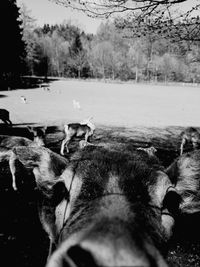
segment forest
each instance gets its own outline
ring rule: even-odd
[[[6,51],[0,64],[0,78],[2,88],[13,88],[12,80],[16,81],[16,77],[28,75],[29,76],[57,77],[85,79],[88,78],[110,80],[116,80],[142,82],[181,82],[200,83],[200,42],[199,38],[192,38],[199,36],[200,26],[198,16],[193,24],[193,18],[188,18],[187,22],[179,23],[176,28],[170,27],[166,28],[166,24],[160,24],[152,30],[152,25],[155,25],[157,20],[153,17],[148,21],[141,20],[139,28],[135,20],[124,21],[123,19],[117,16],[111,19],[104,19],[95,34],[89,34],[85,32],[80,28],[74,25],[69,21],[65,21],[61,24],[52,25],[46,24],[41,27],[38,26],[30,11],[25,5],[18,7],[15,0],[4,1],[3,9],[9,11],[10,20],[11,22],[9,28],[4,29],[4,40],[2,46],[2,51]],[[186,33],[193,33],[193,36],[187,36]],[[15,49],[11,48],[15,43]]]

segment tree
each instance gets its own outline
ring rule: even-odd
[[[90,63],[94,73],[96,73],[96,76],[100,76],[99,75],[104,79],[107,77],[113,77],[113,55],[114,57],[113,51],[114,49],[111,42],[107,41],[102,41],[100,42],[94,42],[93,47],[92,45],[92,50],[90,54]]]
[[[155,32],[161,34],[167,38],[172,38],[175,40],[199,40],[200,26],[200,20],[197,12],[200,8],[200,4],[195,1],[185,0],[117,0],[94,0],[80,1],[58,0],[50,0],[62,5],[85,12],[88,16],[106,18],[111,16],[115,17],[119,17],[117,25],[121,27],[132,27],[133,33],[135,35],[145,35],[145,31],[151,34]],[[186,11],[185,7],[186,3],[190,8]]]
[[[200,82],[200,47],[197,45],[193,45],[186,55],[186,60],[185,60],[188,67],[188,73],[187,75],[188,81],[193,82]]]
[[[49,74],[59,76],[59,77],[63,75],[64,74],[65,64],[66,61],[69,56],[69,42],[65,41],[65,39],[61,36],[59,35],[57,30],[54,30],[52,33],[51,37],[49,40],[48,56],[49,58]]]
[[[114,79],[116,78],[125,79],[125,80],[129,78],[130,70],[128,64],[127,54],[129,47],[129,40],[123,38],[123,33],[119,31],[118,30],[112,22],[107,20],[105,23],[101,23],[97,31],[97,33],[93,40],[92,45],[93,43],[93,48],[100,44],[99,49],[103,52],[106,48],[107,47],[107,53],[106,50],[103,54],[107,55],[107,60],[106,57],[104,61],[106,64],[105,73],[107,77]],[[97,61],[93,66],[97,65],[97,67],[101,61],[102,63],[101,59],[99,63],[97,59]],[[97,54],[98,55],[102,58],[102,53],[100,53],[99,55],[100,50]],[[99,70],[101,69],[103,68],[99,68]],[[105,49],[102,48],[105,47]]]
[[[171,41],[176,42],[185,41],[189,49],[189,47],[191,42],[200,40],[199,34],[200,32],[200,20],[199,16],[193,17],[188,11],[187,14],[181,14],[176,16],[171,14],[166,15],[163,14],[158,17],[153,14],[149,17],[143,18],[139,18],[134,16],[124,17],[123,18],[119,17],[115,18],[115,24],[117,28],[124,29],[129,29],[129,37],[138,37],[150,35],[153,39],[157,39],[164,38]]]
[[[20,19],[22,22],[21,26],[23,33],[23,38],[22,38],[25,43],[26,47],[25,49],[26,51],[26,58],[25,58],[27,69],[28,74],[34,75],[34,63],[36,55],[35,53],[36,45],[36,37],[34,32],[35,24],[35,20],[32,16],[31,18],[31,11],[27,9],[27,8],[24,3],[21,7],[20,10]]]
[[[164,78],[164,81],[167,82],[171,80],[172,81],[179,81],[183,80],[184,73],[185,71],[185,66],[184,62],[177,58],[177,56],[170,54],[167,53],[162,56],[163,57],[157,58],[157,67],[160,73]]]
[[[84,67],[88,66],[88,61],[86,51],[82,50],[78,52],[79,53],[74,54],[72,58],[70,59],[70,63],[71,67],[73,67],[76,71],[77,69],[78,74],[79,75],[77,75],[79,79],[81,78],[81,74],[83,69],[84,69]]]
[[[6,14],[6,18],[2,15],[0,20],[2,27],[1,33],[3,38],[2,38],[0,46],[1,55],[0,66],[0,80],[1,88],[7,89],[9,87],[14,87],[17,85],[15,84],[19,79],[20,75],[24,69],[24,61],[23,61],[25,54],[25,46],[23,40],[22,41],[21,23],[19,20],[19,9],[16,4],[16,0],[3,0],[1,4],[1,10],[2,14]]]
[[[72,56],[75,54],[76,54],[83,50],[82,44],[80,36],[80,34],[77,34],[74,39],[70,48],[70,52]]]
[[[152,14],[159,14],[165,12],[169,12],[171,7],[189,1],[187,0],[146,0],[140,1],[142,0],[100,0],[102,1],[96,0],[79,1],[59,0],[52,0],[58,4],[61,4],[67,7],[70,7],[84,12],[90,16],[97,17],[104,17],[102,18],[108,17],[114,14],[133,12],[138,13],[138,15],[141,15],[140,11],[146,16]],[[200,8],[198,4],[191,5],[191,11],[194,7],[196,9]]]
[[[75,37],[69,50],[70,57],[69,62],[69,64],[74,73],[73,74],[79,78],[81,77],[82,69],[83,71],[84,67],[88,66],[88,63],[87,52],[83,47],[81,39],[81,36],[78,32],[77,35]]]
[[[142,42],[139,39],[130,46],[128,53],[129,57],[129,65],[131,69],[135,72],[135,81],[138,82],[139,80],[140,72],[144,67],[147,61],[147,58],[144,51],[145,48],[142,46]]]

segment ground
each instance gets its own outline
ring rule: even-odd
[[[0,107],[8,109],[14,126],[39,125],[47,125],[47,146],[58,153],[63,135],[63,124],[75,121],[80,121],[88,117],[93,117],[93,121],[97,127],[92,142],[96,144],[103,143],[112,143],[124,145],[130,150],[140,146],[147,147],[153,144],[157,149],[157,155],[166,168],[179,154],[180,132],[187,126],[200,127],[200,122],[198,116],[200,109],[199,103],[200,95],[200,87],[177,85],[154,85],[123,83],[108,83],[89,81],[55,81],[50,84],[50,91],[43,90],[43,88],[9,91],[2,91],[0,97]],[[38,221],[36,208],[34,200],[34,193],[30,191],[13,192],[5,177],[1,177],[0,200],[1,219],[0,224],[0,246],[2,258],[5,258],[7,262],[6,266],[18,265],[22,267],[44,266],[48,245],[48,240]],[[178,230],[170,245],[170,250],[168,254],[168,261],[171,266],[200,266],[199,247],[200,249],[199,217],[197,216],[191,219],[183,218],[178,224]],[[70,147],[71,154],[78,146],[75,141]],[[26,96],[27,103],[22,103],[21,96]],[[73,106],[73,100],[79,103],[80,107]],[[0,164],[0,171],[8,167]]]
[[[86,118],[92,116],[96,124],[101,125],[132,127],[137,125],[144,126],[185,126],[187,125],[200,126],[199,113],[200,88],[193,86],[186,86],[176,85],[170,86],[164,85],[128,84],[79,81],[55,81],[50,84],[50,91],[44,91],[42,87],[28,90],[19,90],[2,92],[0,102],[1,108],[6,108],[10,110],[11,116],[11,120],[15,123],[30,123],[60,124],[76,120],[81,120]],[[80,109],[73,107],[73,100],[78,101],[80,105]],[[27,100],[27,104],[22,103],[20,96],[25,96]]]

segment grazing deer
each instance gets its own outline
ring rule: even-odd
[[[9,112],[8,110],[4,109],[0,109],[0,118],[4,123],[8,125],[12,125],[12,123],[10,119]]]
[[[65,146],[68,154],[69,152],[68,146],[70,142],[74,137],[83,138],[86,144],[88,143],[90,137],[94,134],[95,126],[91,121],[91,118],[90,118],[86,120],[85,120],[80,123],[72,123],[65,125],[64,126],[65,137],[63,141],[62,141],[60,153],[62,155],[64,155],[64,152]]]
[[[181,138],[180,155],[184,154],[183,153],[184,147],[187,143],[191,143],[193,147],[194,150],[199,148],[200,146],[200,135],[197,129],[196,129],[192,127],[189,127],[185,129],[181,134]]]

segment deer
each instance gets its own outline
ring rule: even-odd
[[[16,174],[15,176],[16,170],[16,162],[17,158],[15,154],[13,152],[13,148],[18,147],[36,147],[36,148],[45,146],[45,133],[46,128],[35,128],[29,127],[29,129],[33,134],[33,140],[31,140],[25,137],[13,136],[4,135],[0,135],[0,162],[4,161],[8,161],[10,170],[12,177],[12,186],[15,192],[16,190],[17,192],[16,178]]]
[[[84,138],[85,143],[87,144],[90,138],[94,133],[95,129],[95,125],[91,122],[92,117],[87,119],[82,121],[83,122],[77,123],[71,123],[64,125],[64,129],[65,137],[62,142],[61,147],[60,154],[63,155],[64,155],[64,151],[66,147],[67,153],[69,153],[69,151],[68,145],[72,140],[72,139],[76,137],[80,138]]]
[[[27,100],[25,96],[22,96],[20,97],[23,104],[27,104]]]
[[[180,151],[180,155],[182,155],[184,150],[184,146],[188,143],[191,143],[193,148],[193,150],[195,150],[199,148],[200,146],[200,135],[197,129],[192,127],[189,127],[187,128],[183,131],[181,133],[181,140]]]
[[[86,147],[82,150],[77,151],[68,163],[67,159],[45,148],[15,147],[13,152],[25,168],[32,169],[35,177],[37,196],[36,200],[40,221],[49,238],[49,251],[46,267],[81,266],[166,266],[163,256],[167,242],[173,234],[173,228],[175,224],[175,217],[179,210],[180,198],[167,175],[163,172],[163,166],[159,164],[145,152],[120,150],[116,149],[112,151],[108,148],[100,147]],[[159,254],[159,249],[164,248]]]
[[[12,125],[12,123],[10,119],[10,115],[8,110],[4,109],[0,109],[0,119],[7,125],[13,126]]]
[[[81,108],[79,101],[78,101],[74,99],[73,100],[73,105],[74,109],[76,109],[80,110]]]

